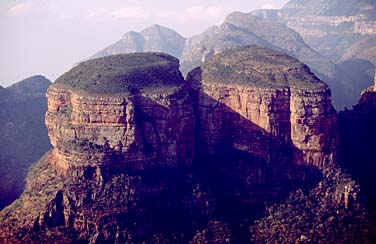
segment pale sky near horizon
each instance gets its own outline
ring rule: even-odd
[[[174,29],[182,35],[187,37],[200,33],[212,25],[219,25],[229,13],[236,11],[249,12],[256,9],[267,8],[280,8],[289,0],[234,0],[230,1],[190,0],[175,1],[171,0],[156,1],[148,0],[16,0],[0,0],[0,85],[5,87],[30,76],[40,74],[45,76],[53,81],[59,76],[71,68],[73,64],[79,62],[120,39],[123,34],[130,30],[139,31],[153,24],[159,24]]]

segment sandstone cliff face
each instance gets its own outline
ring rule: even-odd
[[[200,134],[208,152],[213,153],[227,146],[236,150],[248,152],[269,162],[281,162],[293,161],[299,164],[309,164],[321,167],[333,161],[336,142],[336,114],[331,104],[330,91],[324,83],[318,81],[307,68],[297,61],[282,54],[254,46],[219,55],[204,65],[202,69],[197,69],[190,73],[189,81],[196,85],[197,106],[200,122]],[[252,76],[255,80],[242,80],[241,74]],[[285,77],[279,77],[281,69],[286,69]],[[291,65],[282,67],[282,63],[288,59]],[[278,56],[278,62],[272,67],[271,63]],[[227,74],[216,72],[227,68]],[[259,80],[257,74],[263,74],[263,80]],[[252,58],[248,54],[252,53]]]
[[[164,88],[162,83],[157,94],[138,90],[125,94],[91,94],[84,91],[76,90],[67,85],[57,83],[51,86],[47,92],[48,104],[48,110],[46,114],[46,123],[56,159],[55,166],[65,175],[73,171],[76,175],[79,168],[88,168],[95,177],[103,177],[101,168],[112,168],[138,170],[162,165],[175,166],[179,164],[186,165],[191,163],[193,152],[193,127],[194,121],[190,98],[181,76],[176,75],[173,83],[178,85]],[[77,177],[83,177],[84,170]],[[180,73],[175,70],[176,74]]]

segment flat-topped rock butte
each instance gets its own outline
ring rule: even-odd
[[[234,159],[234,168],[226,168],[226,161],[214,161],[230,178],[238,180],[242,188],[230,190],[240,191],[236,201],[261,203],[272,196],[282,196],[290,190],[278,187],[259,192],[257,187],[264,184],[278,185],[287,182],[306,185],[309,179],[314,179],[319,169],[334,162],[337,139],[337,124],[329,88],[314,76],[304,64],[282,53],[255,46],[248,46],[224,52],[190,73],[186,82],[180,73],[178,60],[168,55],[156,53],[117,55],[96,59],[82,63],[60,77],[47,91],[48,105],[46,124],[53,150],[47,153],[31,170],[28,177],[25,191],[15,203],[3,210],[2,215],[0,240],[15,243],[36,238],[43,240],[53,238],[63,243],[67,240],[86,240],[90,243],[100,243],[115,238],[126,238],[130,232],[139,239],[151,237],[163,221],[155,216],[150,210],[163,209],[171,212],[171,206],[177,206],[194,217],[196,212],[205,216],[215,210],[208,194],[201,200],[183,189],[197,189],[196,177],[210,178],[211,171],[199,176],[194,174],[194,168],[206,163],[206,155],[233,155],[227,152],[241,153],[246,156],[246,161]]]
[[[215,56],[199,68],[189,73],[188,80],[196,90],[197,117],[201,122],[200,132],[204,146],[210,152],[216,152],[215,148],[221,148],[225,144],[231,144],[230,147],[257,155],[265,160],[277,163],[281,161],[294,162],[300,164],[310,164],[321,167],[333,161],[337,136],[337,128],[336,113],[331,104],[331,94],[327,85],[314,76],[307,66],[295,59],[285,54],[257,46],[250,46],[243,48],[236,48]],[[229,117],[227,113],[234,114]]]
[[[65,173],[72,167],[86,166],[91,167],[111,164],[115,167],[129,167],[133,169],[138,169],[150,167],[158,162],[171,165],[180,162],[189,163],[192,159],[191,155],[193,151],[193,114],[190,100],[185,82],[178,69],[179,61],[171,56],[159,53],[152,53],[144,54],[139,54],[117,55],[88,61],[79,65],[59,78],[49,89],[47,93],[48,101],[48,111],[46,115],[46,123],[55,154],[58,159],[55,165]],[[88,151],[81,149],[85,146],[97,150],[97,158],[87,159]],[[115,155],[118,162],[114,163],[107,160],[113,160]]]

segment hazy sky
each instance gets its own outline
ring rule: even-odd
[[[120,39],[123,33],[132,30],[139,31],[153,24],[159,24],[174,29],[184,36],[188,37],[201,32],[211,25],[218,25],[224,20],[225,16],[234,11],[248,12],[259,8],[281,8],[288,0],[241,0],[221,1],[199,0],[165,0],[161,1],[151,0],[26,0],[0,0],[0,85],[6,86],[33,75],[42,74],[53,81],[64,72],[70,69],[74,63],[84,59]]]

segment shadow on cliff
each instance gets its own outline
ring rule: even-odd
[[[214,148],[214,153],[210,153],[206,150],[208,146],[202,135],[205,122],[201,121],[199,104],[193,105],[196,116],[195,137],[195,158],[193,162],[193,169],[200,179],[210,190],[216,200],[217,206],[214,212],[214,216],[223,219],[229,223],[236,243],[245,243],[250,241],[250,235],[248,228],[252,222],[264,215],[266,203],[278,202],[287,198],[291,192],[297,189],[302,189],[306,191],[316,186],[322,178],[321,170],[314,166],[293,163],[294,158],[302,158],[303,153],[293,145],[290,138],[291,122],[279,124],[281,136],[274,136],[263,129],[231,108],[205,94],[199,84],[192,84],[191,95],[194,101],[203,100],[207,104],[217,104],[214,111],[221,115],[221,127],[218,140]],[[199,70],[198,78],[201,80],[201,74]],[[239,150],[239,148],[248,148],[248,150]]]
[[[95,187],[86,189],[90,198],[95,195],[96,199],[83,203],[92,210],[93,218],[98,218],[98,243],[113,243],[115,236],[126,236],[131,233],[133,242],[151,241],[154,234],[160,234],[170,240],[174,240],[178,243],[188,243],[198,231],[202,231],[210,220],[218,220],[228,223],[235,243],[248,243],[250,239],[249,227],[257,219],[264,216],[265,204],[282,201],[288,197],[290,192],[299,189],[308,190],[314,187],[322,178],[321,170],[313,166],[293,164],[293,157],[302,153],[283,137],[273,136],[229,107],[219,103],[215,110],[220,114],[222,126],[215,147],[215,153],[208,153],[206,140],[202,136],[202,124],[198,110],[198,104],[194,104],[195,122],[194,137],[195,151],[192,165],[184,163],[184,158],[178,159],[178,167],[172,167],[161,158],[161,139],[153,117],[142,111],[135,111],[137,128],[135,134],[140,139],[138,145],[133,145],[147,155],[152,155],[152,160],[145,162],[154,166],[150,169],[130,169],[133,167],[118,166],[125,161],[126,154],[108,150],[105,161],[111,162],[112,170],[105,169],[103,185],[97,189]],[[166,112],[166,108],[150,98],[137,94],[144,104],[149,104],[151,111],[163,113],[158,115],[163,117]],[[210,103],[218,103],[199,89],[191,89],[191,100],[196,101],[199,96]],[[240,147],[246,144],[256,147],[255,153],[236,149],[235,144]],[[132,200],[124,194],[119,194],[125,189],[134,189]],[[290,123],[283,126],[283,135],[290,135]],[[94,179],[92,171],[87,180]],[[258,150],[264,153],[256,153]]]
[[[353,109],[341,111],[338,116],[339,120],[340,150],[340,163],[354,178],[360,182],[361,188],[366,197],[367,206],[376,211],[376,191],[375,187],[376,183],[376,179],[374,175],[376,171],[376,156],[375,152],[376,144],[376,92],[366,92],[362,97],[358,105],[354,106]]]

